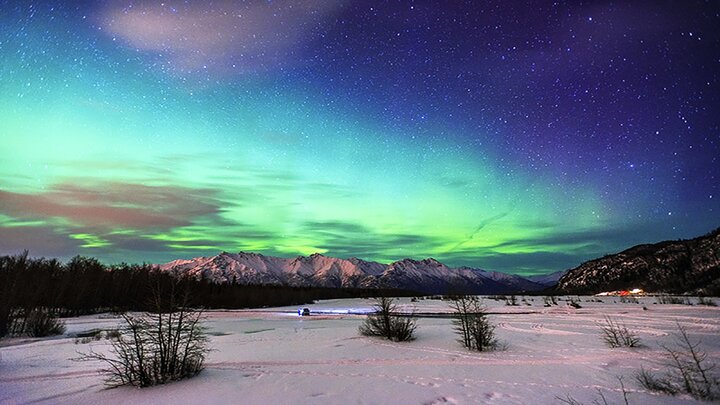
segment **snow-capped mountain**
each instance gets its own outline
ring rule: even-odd
[[[541,290],[548,286],[534,282],[520,276],[465,267],[451,268],[432,258],[422,260],[404,259],[388,264],[366,261],[358,258],[342,259],[316,254],[291,258],[282,258],[252,253],[241,252],[236,254],[223,252],[216,256],[195,258],[190,260],[177,260],[158,266],[162,270],[175,274],[207,279],[219,283],[260,284],[300,286],[363,288],[382,288],[403,289],[426,293],[453,293],[498,294]]]
[[[624,290],[639,288],[649,292],[717,294],[720,290],[720,227],[706,235],[688,240],[666,241],[653,244],[639,245],[616,254],[585,262],[578,267],[570,270],[559,281],[557,287],[558,292],[569,293],[598,293],[603,291]]]

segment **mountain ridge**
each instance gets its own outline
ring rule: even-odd
[[[692,239],[662,241],[652,244],[640,244],[616,253],[588,261],[570,270],[558,280],[556,291],[560,293],[571,293],[594,294],[604,291],[623,290],[639,288],[649,292],[686,293],[717,295],[720,291],[720,227],[706,234]]]
[[[467,267],[451,268],[433,258],[419,260],[406,258],[387,264],[364,260],[354,257],[347,259],[335,258],[317,253],[289,258],[283,258],[248,252],[229,253],[223,252],[215,256],[176,260],[157,266],[162,270],[179,276],[186,275],[197,278],[203,278],[218,283],[285,285],[301,287],[374,288],[403,289],[432,294],[442,293],[501,294],[542,290],[555,284],[541,280],[534,281],[521,276]]]

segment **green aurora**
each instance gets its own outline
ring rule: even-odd
[[[181,72],[162,52],[143,49],[102,25],[103,10],[60,10],[39,6],[30,19],[27,8],[18,8],[0,18],[0,156],[0,254],[13,254],[29,248],[31,254],[65,258],[78,254],[98,257],[106,262],[159,262],[225,252],[249,251],[285,257],[315,253],[388,262],[407,257],[432,257],[454,266],[465,265],[528,275],[567,269],[585,260],[639,243],[694,235],[717,226],[717,199],[686,208],[677,196],[680,188],[658,182],[641,182],[622,170],[604,171],[580,158],[577,165],[563,165],[563,147],[545,151],[546,164],[532,165],[520,157],[518,142],[505,133],[490,110],[473,118],[431,113],[428,118],[392,120],[378,104],[391,102],[368,90],[370,102],[346,92],[331,93],[333,86],[320,87],[317,68],[291,60],[274,68],[232,75],[219,70]],[[472,118],[487,124],[469,129]],[[637,193],[624,192],[637,185]]]

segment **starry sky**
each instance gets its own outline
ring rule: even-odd
[[[525,275],[553,272],[641,243],[698,236],[720,226],[720,1],[582,1],[301,1],[195,2],[0,2],[0,254],[16,254],[27,248],[31,255],[67,258],[81,253],[107,262],[160,262],[226,252],[250,251],[286,257],[315,253],[388,262],[399,259],[433,257],[451,266],[465,265]]]

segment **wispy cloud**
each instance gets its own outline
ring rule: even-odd
[[[469,236],[448,250],[448,252],[452,252],[460,248],[467,243],[474,239],[483,229],[489,225],[506,217],[513,211],[515,205],[513,204],[510,209],[504,212],[482,219]]]
[[[406,257],[419,258],[424,258],[432,255],[432,252],[437,252],[443,241],[431,236],[408,233],[390,233],[374,231],[366,226],[358,223],[346,221],[308,221],[302,224],[302,229],[318,241],[318,245],[330,255],[343,258],[354,256],[365,259],[382,261],[386,262],[398,260]]]
[[[212,197],[213,191],[166,186],[155,187],[135,184],[115,183],[104,183],[85,186],[69,184],[58,184],[45,193],[29,194],[0,191],[0,213],[16,218],[29,219],[61,219],[72,225],[112,228],[168,228],[190,224],[193,218],[202,216],[218,214],[220,207]]]
[[[300,0],[288,2],[251,1],[247,2],[224,1],[218,2],[143,2],[131,5],[118,5],[112,2],[100,13],[100,24],[108,34],[134,48],[151,53],[167,63],[173,71],[181,74],[202,71],[224,74],[264,71],[281,67],[299,61],[302,44],[314,38],[322,29],[320,23],[342,8],[342,3],[337,1]]]

